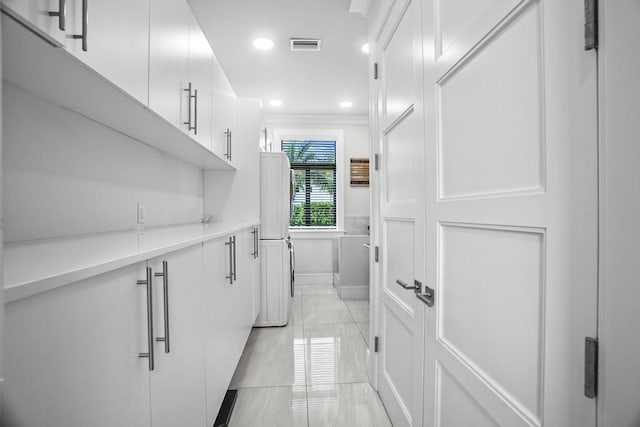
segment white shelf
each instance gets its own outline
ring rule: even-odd
[[[129,231],[83,235],[74,237],[8,244],[4,245],[4,270],[5,302],[8,303],[104,273],[211,240],[257,225],[257,223],[226,223],[198,224],[154,228],[141,231]]]
[[[10,19],[3,19],[2,66],[3,80],[98,122],[156,149],[203,169],[235,170],[234,166],[196,141],[159,115],[87,66],[58,45],[56,41],[24,22],[17,22],[9,9],[3,6],[3,11]]]

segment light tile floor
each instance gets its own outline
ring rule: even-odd
[[[231,383],[231,388],[238,389],[238,396],[230,423],[230,427],[317,427],[333,426],[364,427],[392,426],[377,393],[369,386],[365,366],[365,356],[369,330],[368,301],[341,301],[332,285],[297,287],[298,293],[294,298],[290,323],[283,328],[256,328],[252,331]]]

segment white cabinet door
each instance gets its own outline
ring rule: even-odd
[[[227,343],[227,338],[232,334],[229,303],[230,279],[226,277],[231,270],[230,264],[228,240],[224,239],[217,239],[204,243],[203,248],[203,295],[205,319],[204,326],[205,372],[206,381],[207,425],[212,425],[215,420],[235,367],[235,365],[230,359]]]
[[[150,6],[149,97],[149,107],[175,126],[188,132],[188,112],[187,108],[189,100],[187,91],[189,78],[188,68],[189,60],[189,28],[191,16],[191,12],[185,0],[152,0]]]
[[[148,265],[153,269],[155,368],[150,374],[151,394],[151,419],[153,427],[194,426],[204,426],[206,410],[205,403],[204,357],[202,348],[203,330],[202,285],[202,247],[197,245],[149,261]]]
[[[86,44],[81,38],[68,40],[66,44],[69,51],[104,77],[144,104],[148,106],[149,19],[149,0],[67,0],[68,16],[67,35],[72,36],[85,34]]]
[[[236,134],[237,112],[237,98],[233,96],[214,92],[212,96],[212,149],[215,153],[233,163],[236,154],[233,145]]]
[[[32,0],[28,1],[22,0],[2,0],[3,5],[8,7],[22,18],[37,28],[50,36],[62,45],[66,44],[66,31],[69,27],[70,22],[69,7],[59,8],[66,3],[59,0]],[[57,14],[52,17],[51,13]]]
[[[192,94],[194,97],[191,104],[192,112],[192,118],[193,136],[200,144],[211,150],[212,137],[211,128],[212,107],[213,51],[193,14],[190,19],[189,40],[189,80],[192,84]]]
[[[150,426],[149,401],[149,372],[148,359],[139,357],[139,353],[147,352],[147,328],[146,287],[135,284],[138,279],[145,279],[145,263],[128,267],[10,303],[6,306],[4,370],[6,379],[2,425],[9,427],[20,426],[41,427],[96,426]]]
[[[249,229],[245,232],[245,241],[248,249],[244,250],[247,255],[246,268],[247,284],[249,288],[251,301],[251,311],[250,315],[251,325],[254,324],[260,312],[261,306],[261,293],[260,243],[260,228],[256,226]]]

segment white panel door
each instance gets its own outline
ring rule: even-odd
[[[149,37],[149,0],[66,0],[69,16],[68,37],[85,34],[86,38],[86,50],[83,50],[83,39],[67,39],[66,46],[68,50],[107,79],[145,105],[148,105]],[[85,1],[86,8],[82,8]]]
[[[186,1],[178,0],[152,0],[150,6],[149,75],[149,107],[176,127],[188,132],[187,120],[188,92],[189,34],[191,11]]]
[[[424,426],[595,426],[595,401],[583,396],[584,338],[596,335],[597,257],[597,178],[596,53],[583,51],[583,2],[579,0],[555,1],[538,0],[512,1],[485,0],[480,7],[472,0],[443,1],[427,0],[424,11],[426,186],[426,257],[427,285],[435,290],[435,306],[421,305],[426,321],[424,369]]]
[[[146,279],[144,262],[10,303],[6,306],[4,360],[5,386],[3,418],[0,424],[6,427],[131,426],[150,427],[149,359],[139,357],[139,353],[147,353],[147,297],[146,286],[136,285],[137,281]]]
[[[151,394],[151,420],[154,427],[170,427],[179,425],[192,426],[204,426],[206,412],[203,343],[202,270],[202,247],[197,245],[149,261],[148,264],[153,270],[155,361],[155,370],[150,374]]]
[[[238,156],[233,146],[234,139],[237,137],[236,130],[237,114],[238,110],[236,97],[228,94],[212,93],[212,151],[231,162],[235,163],[234,158]]]
[[[386,22],[376,36],[376,58],[379,63],[378,148],[382,155],[381,173],[379,177],[381,266],[378,296],[378,322],[377,329],[380,343],[377,361],[377,383],[379,393],[392,421],[395,426],[416,426],[422,423],[422,377],[415,374],[421,370],[423,345],[423,310],[415,295],[416,281],[424,282],[424,259],[423,224],[424,194],[422,190],[423,125],[422,114],[420,1],[386,1],[381,7],[381,15],[388,15]]]

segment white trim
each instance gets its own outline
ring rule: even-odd
[[[303,286],[324,285],[329,284],[333,284],[333,273],[324,273],[302,274],[295,274],[295,287]]]
[[[338,292],[342,300],[367,300],[369,297],[369,285],[360,285],[356,286],[341,286],[338,288]]]
[[[345,177],[344,156],[344,130],[338,129],[279,129],[275,128],[273,132],[273,145],[274,151],[282,151],[281,140],[336,140],[336,198],[337,202],[336,219],[336,230],[344,230],[344,181]]]
[[[309,230],[291,229],[290,227],[290,237],[295,240],[327,239],[328,240],[334,239],[345,234],[345,230],[329,229],[323,230],[310,228]]]
[[[283,114],[281,115],[265,115],[265,120],[268,125],[286,124],[305,125],[313,124],[334,125],[369,125],[369,117],[365,115],[316,115],[294,114],[287,115]]]

